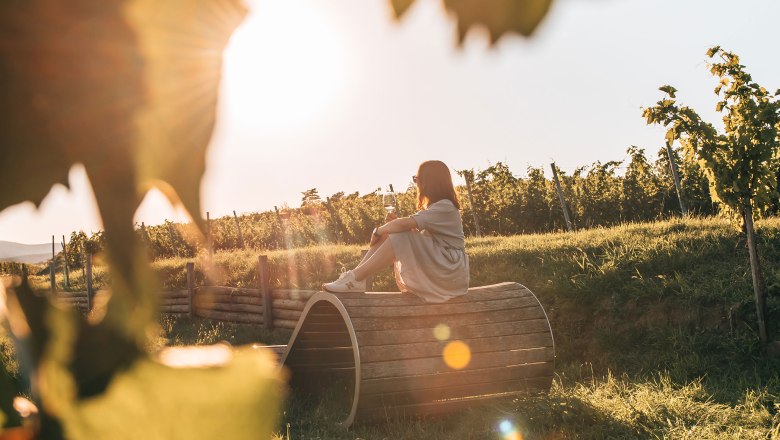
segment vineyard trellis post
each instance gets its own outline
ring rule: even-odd
[[[393,194],[393,198],[395,207],[395,212],[398,217],[401,217],[401,215],[398,203],[397,197],[394,191],[393,185],[389,183],[389,189],[392,194]]]
[[[194,262],[187,262],[186,265],[187,289],[188,291],[188,315],[191,319],[195,316],[194,311],[195,281],[194,268]]]
[[[241,228],[238,217],[235,210],[233,210],[234,217],[237,229],[238,242],[238,246],[243,250],[245,247],[242,233]]]
[[[146,242],[147,246],[150,246],[150,242],[147,229],[146,230],[145,224],[143,221],[141,224],[141,228],[144,241]]]
[[[207,243],[210,263],[212,259],[213,261],[213,240],[211,228],[210,216],[210,212],[207,211],[206,216],[207,238]]]
[[[558,177],[557,168],[554,162],[552,162],[551,166],[553,178],[556,188],[560,203],[563,213],[566,225],[568,231],[571,232],[573,229],[568,210]]]
[[[93,256],[91,253],[87,253],[86,258],[86,275],[87,297],[87,311],[91,311],[93,306],[94,298],[93,277],[92,273],[93,271]]]
[[[177,244],[178,240],[176,234],[174,230],[174,227],[172,222],[169,223],[166,218],[165,223],[168,225],[167,230],[170,240],[171,245],[174,249],[177,257],[181,256],[179,252],[179,249]]]
[[[666,144],[666,148],[669,159],[670,167],[671,171],[674,181],[675,187],[677,194],[680,208],[682,216],[684,217],[688,214],[682,197],[680,180],[677,165],[675,160],[671,143],[669,139],[667,139]]]
[[[766,297],[763,290],[763,278],[761,274],[756,246],[752,211],[753,209],[751,201],[746,200],[743,216],[747,241],[753,286],[757,315],[759,338],[762,344],[767,344],[766,313]]]
[[[69,288],[69,273],[67,253],[67,243],[64,234],[62,237],[62,249],[63,257],[64,265],[63,263],[64,270],[65,288]]]
[[[258,259],[258,274],[260,293],[263,305],[263,321],[265,329],[273,329],[273,311],[272,307],[273,303],[271,296],[270,285],[270,272],[268,262],[268,257],[265,255],[260,255]]]
[[[480,237],[482,236],[478,217],[476,213],[476,206],[473,199],[471,187],[471,181],[473,177],[473,170],[465,170],[464,173],[468,198],[470,203],[472,216],[475,226],[476,237]]]
[[[325,205],[331,217],[334,227],[335,236],[337,243],[342,242],[341,235],[341,227],[332,205],[329,197],[326,197],[326,201]]]
[[[281,217],[280,212],[277,206],[274,206],[274,208],[276,215],[277,224],[279,229],[278,242],[278,248],[283,249],[285,248],[285,229]]]
[[[56,236],[52,235],[52,257],[50,267],[50,287],[52,293],[56,292],[55,273],[55,237]]]

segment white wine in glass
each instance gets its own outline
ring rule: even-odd
[[[396,195],[392,192],[385,192],[382,196],[382,200],[385,211],[389,214],[394,212],[396,208],[395,203],[396,205]]]

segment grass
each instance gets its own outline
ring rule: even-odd
[[[721,219],[687,219],[586,230],[577,232],[468,239],[467,248],[471,262],[471,284],[476,286],[503,281],[519,281],[538,295],[550,318],[556,342],[556,378],[549,394],[508,399],[449,417],[420,420],[396,420],[344,430],[337,426],[336,397],[326,394],[320,401],[291,396],[276,439],[385,439],[518,438],[499,429],[503,420],[526,439],[599,438],[733,438],[780,439],[780,359],[764,357],[756,340],[755,315],[749,265],[744,240],[734,226]],[[268,252],[274,287],[314,288],[336,276],[340,268],[354,266],[360,255],[358,246],[325,245],[302,249]],[[260,341],[271,344],[285,343],[290,332],[267,332],[255,326],[180,319],[162,321],[158,345],[205,344],[223,341],[236,345]],[[758,223],[758,240],[767,289],[770,323],[778,322],[780,308],[780,219],[769,219]],[[257,286],[257,250],[215,254],[222,285]],[[165,288],[184,288],[184,259],[171,259],[154,262]],[[375,279],[376,290],[395,290],[389,269]],[[203,261],[196,261],[197,278],[204,280]],[[776,324],[770,326],[771,339],[780,339]],[[39,283],[48,286],[45,275]]]
[[[602,439],[606,438],[645,439],[663,438],[686,439],[776,439],[780,434],[779,396],[765,387],[758,389],[748,388],[734,395],[735,402],[719,402],[699,377],[681,385],[664,372],[640,377],[625,375],[616,376],[610,373],[597,376],[585,365],[586,375],[559,374],[548,394],[507,399],[444,418],[394,420],[372,425],[359,425],[348,431],[335,426],[336,416],[328,409],[335,403],[328,396],[315,403],[293,402],[288,408],[281,431],[275,436],[274,440],[301,439],[511,439],[515,438],[534,439]],[[511,431],[516,431],[520,436],[512,438]],[[771,385],[777,390],[777,382]]]
[[[286,344],[292,332],[283,330],[269,331],[261,325],[232,323],[198,318],[176,317],[163,316],[160,320],[160,331],[153,348],[157,348],[165,346],[206,345],[220,343],[227,343],[234,346],[251,344],[260,341],[268,345]]]
[[[780,418],[778,414],[778,396],[763,388],[759,390],[748,389],[741,394],[736,402],[720,403],[699,377],[681,385],[675,381],[666,373],[653,375],[640,378],[623,375],[617,378],[611,374],[577,381],[556,380],[549,396],[520,399],[515,404],[516,413],[522,415],[517,423],[527,431],[526,438],[537,437],[556,432],[566,438],[661,438],[690,439],[713,438],[757,439],[780,434]]]

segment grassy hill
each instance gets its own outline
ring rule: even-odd
[[[750,273],[745,243],[733,225],[722,219],[692,219],[626,225],[573,232],[467,239],[467,250],[470,256],[472,286],[508,281],[520,282],[535,292],[550,316],[560,357],[564,360],[596,361],[615,368],[615,358],[608,362],[599,356],[609,346],[626,345],[620,352],[631,352],[630,345],[641,341],[649,342],[646,330],[663,329],[734,333],[752,331],[754,318]],[[342,267],[351,267],[359,260],[360,246],[329,246],[267,252],[271,266],[272,285],[279,287],[317,288],[324,282],[334,278]],[[780,218],[759,223],[758,238],[770,300],[770,313],[778,313],[777,298],[780,294],[780,268],[774,263],[780,260]],[[257,251],[216,253],[215,261],[220,271],[218,284],[233,286],[256,286]],[[185,284],[185,259],[165,259],[154,263],[166,288],[182,288]],[[389,269],[376,277],[374,290],[396,290],[391,274]],[[203,281],[202,261],[196,261],[198,283]]]
[[[780,360],[763,355],[757,343],[751,279],[745,242],[733,225],[721,219],[686,219],[563,233],[468,239],[467,248],[471,261],[472,286],[515,280],[532,289],[548,312],[556,343],[556,379],[550,395],[519,398],[444,419],[392,422],[386,425],[359,427],[349,432],[337,430],[326,404],[303,405],[295,400],[284,416],[294,438],[500,438],[499,421],[508,420],[526,438],[780,438]],[[356,264],[360,253],[359,246],[323,246],[268,253],[274,286],[314,288],[336,276],[338,269]],[[255,327],[185,320],[163,321],[164,336],[174,343],[212,343],[223,339],[238,344],[254,341],[283,342],[288,334],[265,334]],[[777,322],[780,315],[780,219],[768,219],[758,224],[758,240],[767,289],[771,339],[780,339]],[[221,285],[257,286],[255,267],[259,251],[217,253],[214,260],[221,269]],[[184,287],[184,259],[171,259],[154,262],[166,287]],[[395,290],[389,270],[377,277],[374,290]],[[201,260],[196,262],[199,279],[203,279]],[[47,287],[46,277],[37,281]]]
[[[5,241],[0,241],[0,261],[10,261],[24,263],[40,263],[51,259],[52,251],[52,245],[49,243],[31,245]],[[62,245],[56,242],[55,247],[55,252],[58,253],[62,250]]]
[[[723,219],[690,219],[638,224],[576,232],[469,239],[466,246],[471,260],[471,284],[475,286],[513,280],[528,286],[545,306],[552,324],[556,344],[558,376],[550,395],[517,399],[446,419],[358,428],[351,434],[334,429],[326,404],[290,408],[285,418],[295,438],[499,438],[499,422],[506,418],[527,438],[780,438],[780,361],[765,357],[758,348],[749,264],[744,240],[733,225]],[[272,266],[273,285],[313,289],[335,276],[339,269],[356,264],[360,246],[323,246],[268,253]],[[780,339],[777,323],[780,311],[780,219],[770,219],[759,223],[759,245],[769,298],[772,339]],[[254,267],[258,252],[218,253],[215,258],[227,285],[257,285]],[[168,286],[184,285],[183,260],[171,259],[154,263]],[[197,337],[212,334],[215,340],[230,338],[239,343],[247,336],[246,330],[226,325],[203,328]],[[389,270],[377,277],[374,290],[395,290]]]

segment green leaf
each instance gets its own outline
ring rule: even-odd
[[[711,48],[706,52],[706,53],[709,58],[711,58],[722,49],[721,48],[720,46],[715,46]]]
[[[665,85],[661,87],[660,86],[659,90],[667,94],[672,98],[675,98],[676,96],[677,89],[669,85]]]
[[[643,109],[643,111],[642,116],[646,118],[646,123],[649,124],[655,122],[655,118],[652,109],[648,108],[647,109]]]

